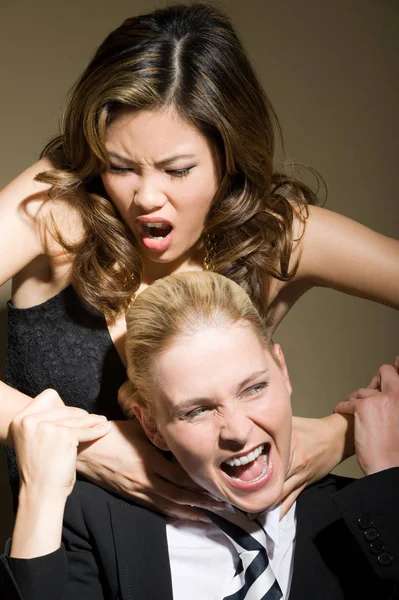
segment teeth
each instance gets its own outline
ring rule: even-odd
[[[257,459],[264,449],[264,445],[258,446],[258,448],[244,456],[232,458],[225,461],[224,462],[231,467],[236,466],[242,466],[247,464]]]
[[[168,226],[168,224],[163,222],[153,222],[151,223],[147,222],[149,223],[144,223],[142,224],[146,227],[153,228],[163,228]]]
[[[268,469],[268,455],[263,455],[263,468],[262,472],[259,476],[252,480],[252,482],[252,483],[260,479],[265,476],[266,473]],[[235,477],[234,475],[230,475],[231,478],[237,481],[241,481],[239,477]],[[247,482],[250,483],[251,483],[251,482]]]

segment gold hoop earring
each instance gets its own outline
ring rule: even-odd
[[[205,257],[203,263],[203,269],[206,271],[213,271],[215,268],[215,259],[217,250],[216,235],[207,233],[205,240]]]
[[[131,275],[129,279],[130,279],[130,283],[133,283],[133,287],[134,291],[133,291],[131,296],[129,300],[127,305],[127,309],[129,309],[132,305],[134,302],[136,298],[137,289],[135,276],[133,275]]]

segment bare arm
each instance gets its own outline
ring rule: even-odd
[[[35,174],[49,167],[47,161],[40,161],[21,174],[0,192],[0,254],[3,258],[0,262],[0,286],[15,275],[23,279],[34,261],[45,257],[43,210],[47,195],[47,187],[34,181]],[[14,416],[26,406],[31,399],[0,381],[0,442],[11,444],[10,424]]]
[[[399,310],[399,241],[384,236],[354,221],[336,213],[317,207],[311,207],[302,244],[298,271],[295,279],[305,279],[312,285],[326,286],[349,294],[378,302]]]
[[[399,309],[399,242],[379,234],[341,215],[316,207],[309,207],[309,216],[303,237],[293,252],[292,267],[299,258],[298,272],[290,283],[275,285],[276,292],[271,299],[271,313],[275,328],[300,296],[313,286],[326,286],[353,295],[376,301]],[[284,491],[283,513],[287,510],[302,489],[311,482],[320,478],[354,452],[353,415],[332,415],[321,419],[294,419],[293,455]],[[300,236],[302,225],[298,220],[295,233],[296,237]],[[345,417],[339,420],[335,416]]]
[[[22,410],[31,402],[32,398],[21,393],[0,381],[0,443],[12,446],[13,442],[10,427],[12,421],[16,414]]]

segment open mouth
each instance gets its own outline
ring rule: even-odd
[[[231,479],[247,483],[254,482],[264,477],[268,470],[270,445],[268,444],[262,444],[246,455],[225,460],[221,465],[221,468]]]
[[[141,223],[144,234],[150,238],[157,240],[161,240],[167,237],[172,230],[172,227],[169,223],[161,222]]]

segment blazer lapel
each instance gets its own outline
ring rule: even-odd
[[[171,576],[168,549],[167,544],[165,519],[160,515],[115,497],[109,503],[110,513],[115,545],[115,549],[121,595],[121,600],[173,600]]]

